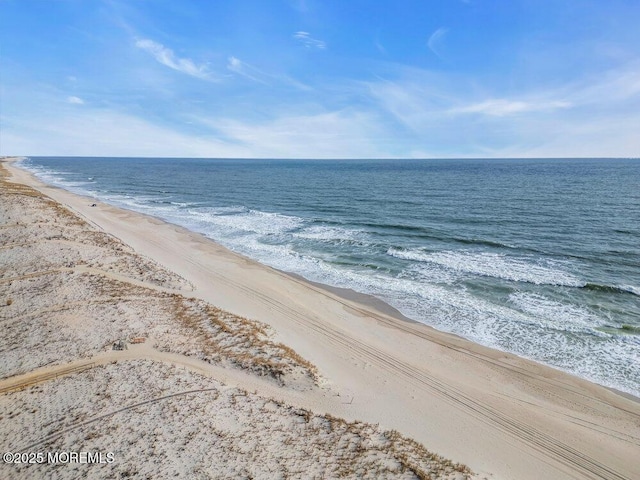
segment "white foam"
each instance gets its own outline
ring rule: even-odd
[[[454,284],[462,277],[455,272],[435,264],[423,263],[417,263],[411,265],[400,273],[400,278],[407,278],[423,282],[438,284]]]
[[[296,237],[306,239],[330,242],[360,242],[366,240],[366,233],[361,230],[321,225],[312,225],[295,234]]]
[[[631,285],[621,285],[619,288],[623,290],[634,294],[640,296],[640,287]]]
[[[523,292],[514,292],[509,297],[509,301],[522,311],[531,315],[543,323],[551,328],[568,331],[587,331],[591,334],[598,335],[603,334],[594,328],[605,325],[605,320],[583,307],[554,301],[541,295]]]
[[[525,312],[482,299],[463,290],[426,285],[421,298],[415,298],[416,289],[406,288],[406,294],[387,297],[388,301],[411,318],[418,318],[439,329],[455,333],[482,344],[547,364],[593,381],[638,395],[640,391],[640,362],[631,359],[640,359],[640,344],[634,336],[614,335],[596,331],[590,326],[582,325],[578,315],[581,307],[556,304],[529,298],[530,312]],[[553,318],[554,313],[560,312],[575,324],[564,324],[562,318]],[[537,315],[542,312],[543,318]]]
[[[202,222],[209,224],[218,228],[222,227],[231,229],[237,232],[254,233],[262,235],[279,235],[299,228],[304,224],[304,220],[299,217],[292,216],[246,209],[236,213],[225,212],[218,208],[187,209],[187,213],[192,216],[197,218]]]
[[[75,180],[71,180],[67,178],[71,173],[56,171],[47,169],[41,166],[33,165],[26,162],[27,158],[19,161],[19,166],[34,175],[45,183],[63,188],[78,194],[91,196],[97,198],[96,192],[93,192],[88,189],[88,186],[97,183],[93,181]]]
[[[429,252],[419,249],[403,249],[391,248],[386,252],[393,257],[436,264],[447,268],[455,272],[484,276],[519,282],[526,282],[540,285],[544,284],[551,285],[580,286],[584,284],[578,278],[564,270],[564,264],[551,260],[543,260],[534,257],[514,256],[489,252],[483,252],[464,250],[455,250],[435,252]]]

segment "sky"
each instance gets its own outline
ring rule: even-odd
[[[179,0],[0,0],[0,155],[295,158],[632,157],[640,157],[640,0],[631,0]]]

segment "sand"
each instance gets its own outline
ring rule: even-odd
[[[3,341],[3,377],[20,374],[42,379],[35,388],[3,394],[1,408],[22,404],[27,391],[39,388],[38,397],[57,399],[56,385],[107,368],[138,368],[156,370],[175,364],[205,378],[251,394],[250,409],[243,418],[261,417],[268,398],[279,406],[274,414],[295,446],[263,445],[257,459],[244,452],[240,435],[231,448],[242,453],[212,471],[195,452],[193,476],[222,471],[230,477],[304,477],[307,471],[319,477],[337,477],[346,446],[334,440],[312,452],[304,449],[308,444],[322,444],[318,427],[294,430],[289,409],[302,409],[322,423],[338,417],[336,426],[358,421],[358,432],[376,432],[358,438],[364,455],[357,471],[341,472],[357,478],[367,471],[374,477],[411,475],[409,453],[379,459],[379,435],[402,439],[404,452],[424,448],[467,466],[480,478],[550,479],[579,478],[636,479],[640,464],[640,403],[600,386],[516,356],[496,351],[403,319],[356,296],[348,297],[237,255],[202,236],[154,218],[108,206],[46,185],[8,162],[12,183],[32,187],[48,197],[57,216],[42,218],[42,205],[22,205],[9,219],[8,196],[3,191],[0,301],[10,296],[14,303],[0,308],[0,318],[9,333]],[[116,353],[108,350],[114,339],[141,335],[150,339],[143,347]],[[162,406],[144,412],[147,424],[170,425],[181,422],[179,410],[174,419]],[[143,459],[149,457],[149,440],[136,425],[127,436]],[[94,367],[51,380],[44,378],[50,370],[92,362]],[[99,435],[103,445],[119,445],[123,426],[118,422]],[[167,466],[172,464],[180,438],[157,445]],[[202,431],[220,429],[230,435],[234,427],[218,420],[202,423]],[[194,426],[194,451],[205,452],[206,440]],[[28,445],[32,437],[19,431],[7,446]],[[136,382],[158,373],[139,374],[128,388],[135,391]],[[193,410],[212,408],[198,396]],[[0,381],[0,389],[20,379],[16,377]],[[22,225],[29,225],[27,237],[16,234]],[[11,425],[3,414],[0,425],[4,432]],[[79,437],[60,438],[59,442],[83,442]],[[450,464],[440,459],[431,473]],[[87,387],[104,393],[104,388],[91,382]],[[109,363],[117,353],[122,355],[115,367]],[[293,470],[273,470],[281,462]],[[154,477],[161,470],[139,470]],[[464,470],[441,475],[467,475]],[[290,449],[291,460],[279,456]],[[58,226],[64,217],[66,232]],[[255,430],[242,435],[255,437]]]

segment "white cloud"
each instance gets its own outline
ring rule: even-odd
[[[498,117],[524,113],[549,111],[568,108],[572,106],[571,103],[564,101],[525,101],[501,99],[490,99],[481,102],[459,107],[449,109],[447,113],[456,114],[481,114]]]
[[[74,104],[81,105],[85,103],[82,99],[76,96],[70,96],[68,97],[67,98],[67,102],[71,104]]]
[[[239,70],[242,64],[240,60],[235,57],[231,56],[228,60],[229,60],[228,68],[231,70],[235,71]]]
[[[245,77],[255,82],[270,86],[275,85],[284,85],[295,88],[302,91],[311,91],[313,89],[307,85],[287,75],[281,74],[276,74],[268,73],[233,56],[228,58],[227,69],[237,74]]]
[[[212,80],[213,78],[206,65],[204,64],[199,65],[189,58],[181,58],[176,56],[172,50],[155,41],[148,39],[137,39],[135,46],[149,53],[160,63],[170,68],[185,74],[198,78]]]
[[[387,157],[393,156],[388,137],[374,115],[351,110],[344,110],[311,114],[281,114],[264,121],[251,121],[230,118],[186,116],[168,121],[154,121],[113,109],[89,107],[78,109],[67,103],[61,103],[52,96],[27,109],[22,109],[3,122],[1,155],[121,156],[254,158],[320,158]],[[56,122],[49,120],[55,116]]]
[[[293,38],[298,41],[307,48],[326,49],[326,42],[315,38],[311,37],[309,33],[304,31],[299,31],[294,33]]]
[[[256,82],[264,84],[269,84],[266,80],[268,75],[256,68],[248,64],[233,56],[230,56],[228,60],[227,68],[231,71],[235,73],[245,77]]]
[[[432,33],[427,42],[428,48],[438,57],[442,58],[441,51],[444,39],[444,38],[448,32],[448,29],[441,27]]]
[[[135,116],[111,110],[91,109],[61,111],[50,108],[25,114],[19,118],[13,118],[3,126],[2,154],[41,155],[80,156],[141,156],[164,157],[242,157],[251,156],[252,152],[241,146],[229,144],[214,137],[185,133],[175,126],[159,125]],[[56,122],[50,122],[50,116],[54,110]]]
[[[640,140],[636,126],[640,124],[640,64],[600,73],[597,78],[585,79],[535,91],[501,92],[495,84],[490,90],[465,78],[387,64],[385,73],[396,81],[379,79],[371,82],[337,82],[323,85],[309,95],[304,94],[273,100],[265,99],[258,112],[242,108],[209,109],[206,103],[196,105],[185,103],[168,114],[173,118],[162,120],[150,106],[139,116],[123,113],[127,107],[118,110],[117,102],[94,98],[82,107],[62,90],[40,90],[38,94],[7,95],[2,132],[2,154],[57,155],[149,156],[331,158],[418,156],[460,157],[467,156],[513,157],[534,156],[640,156]],[[227,69],[233,73],[268,82],[275,87],[293,84],[291,79],[269,74],[235,57],[228,57]],[[340,108],[350,99],[358,99],[352,108]],[[328,93],[341,100],[330,104]],[[20,87],[16,92],[39,91]],[[250,104],[257,97],[242,97]],[[94,105],[113,105],[109,110]],[[229,102],[237,102],[237,97],[229,96]]]
[[[554,158],[571,157],[598,157],[602,158],[615,157],[640,157],[640,137],[631,126],[640,124],[640,113],[631,112],[605,118],[585,116],[568,119],[553,119],[547,118],[534,121],[525,119],[514,126],[514,137],[519,137],[518,141],[512,141],[486,148],[484,154],[491,157],[524,158],[550,157]]]
[[[482,86],[459,77],[403,68],[395,70],[396,81],[382,80],[365,83],[375,107],[381,108],[381,115],[396,122],[396,142],[403,140],[410,156],[412,150],[433,152],[442,156],[536,157],[586,156],[597,157],[615,156],[640,157],[640,137],[635,126],[640,124],[640,64],[630,64],[620,68],[600,73],[597,78],[585,78],[550,88],[522,92],[512,97],[497,97],[484,93]]]
[[[365,83],[371,97],[382,109],[391,114],[394,119],[410,129],[418,132],[423,130],[427,124],[437,119],[448,108],[455,102],[455,98],[449,98],[444,92],[444,88],[439,86],[440,79],[436,76],[421,73],[410,80],[405,79],[397,81],[381,80],[374,82]]]
[[[253,157],[292,158],[377,158],[394,156],[387,133],[374,115],[351,110],[336,111],[305,115],[285,114],[264,122],[252,123],[229,119],[216,119],[198,118],[197,121],[234,145],[241,145],[251,152]]]
[[[597,80],[584,85],[584,84],[571,85],[567,88],[569,97],[574,99],[576,103],[585,104],[620,103],[626,104],[630,101],[636,101],[640,100],[640,62],[635,62],[623,68],[613,70],[599,73]]]

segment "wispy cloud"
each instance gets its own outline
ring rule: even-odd
[[[185,132],[173,125],[162,125],[128,114],[112,110],[84,108],[79,111],[56,110],[56,122],[50,122],[51,108],[44,111],[37,111],[12,120],[3,131],[2,155],[7,152],[26,155],[92,156],[97,152],[109,156],[200,157],[249,157],[255,153],[240,145],[234,145],[211,136],[203,136]]]
[[[199,119],[232,144],[237,144],[252,152],[252,156],[282,158],[372,158],[389,157],[393,155],[385,144],[386,135],[376,116],[368,113],[350,110],[341,110],[314,114],[300,115],[282,114],[266,122],[254,123],[228,119]]]
[[[271,86],[281,86],[292,87],[298,90],[305,91],[309,91],[313,90],[311,87],[285,74],[282,74],[266,72],[252,65],[233,56],[228,58],[227,69],[234,73],[238,74],[260,84]]]
[[[438,57],[442,58],[442,47],[445,37],[448,32],[448,29],[441,27],[434,31],[429,38],[427,42],[428,48]]]
[[[559,109],[566,109],[573,105],[569,102],[557,100],[547,101],[527,101],[500,99],[490,99],[484,101],[460,107],[451,108],[446,112],[453,114],[481,114],[498,117],[525,113],[551,111]]]
[[[227,69],[237,74],[245,77],[256,82],[268,85],[266,78],[269,76],[257,68],[250,65],[231,55],[228,60]]]
[[[67,97],[67,102],[71,104],[81,105],[85,103],[82,99],[76,96],[71,96]]]
[[[192,60],[188,58],[181,58],[176,56],[172,50],[159,43],[149,39],[137,39],[135,45],[139,48],[149,53],[160,63],[170,68],[180,72],[197,78],[210,80],[214,79],[212,75],[205,64],[198,65]]]
[[[575,84],[569,86],[567,95],[577,103],[590,105],[594,104],[611,103],[616,103],[626,105],[633,101],[640,102],[640,62],[636,61],[630,63],[624,67],[604,72],[600,72],[596,80],[586,85]]]
[[[511,96],[498,96],[487,93],[489,89],[460,77],[418,70],[398,69],[394,81],[383,79],[365,83],[371,98],[380,109],[396,122],[398,139],[405,135],[407,145],[412,145],[416,151],[423,150],[453,156],[525,157],[530,156],[637,156],[640,151],[640,139],[634,127],[640,120],[640,64],[631,63],[623,67],[601,72],[595,77],[584,78],[562,84],[555,84],[529,91],[511,92]]]
[[[261,158],[316,158],[389,157],[394,155],[388,136],[376,114],[355,109],[326,109],[318,105],[275,105],[250,119],[231,108],[223,113],[210,108],[203,108],[194,113],[185,110],[179,113],[147,117],[146,112],[112,104],[104,108],[105,102],[89,102],[80,108],[67,102],[65,96],[60,97],[57,90],[37,92],[29,104],[20,103],[20,108],[8,107],[14,114],[3,120],[0,154],[82,156],[100,155],[111,156]]]
[[[391,117],[406,127],[417,132],[421,131],[433,121],[442,116],[443,112],[455,105],[457,99],[452,95],[447,93],[447,87],[442,85],[443,80],[440,76],[420,71],[409,71],[404,74],[410,78],[402,78],[395,81],[382,79],[364,84],[372,100],[384,111],[390,113]]]
[[[311,37],[310,33],[303,31],[299,31],[294,33],[293,38],[298,41],[307,48],[326,49],[326,43],[322,40],[316,39]]]

